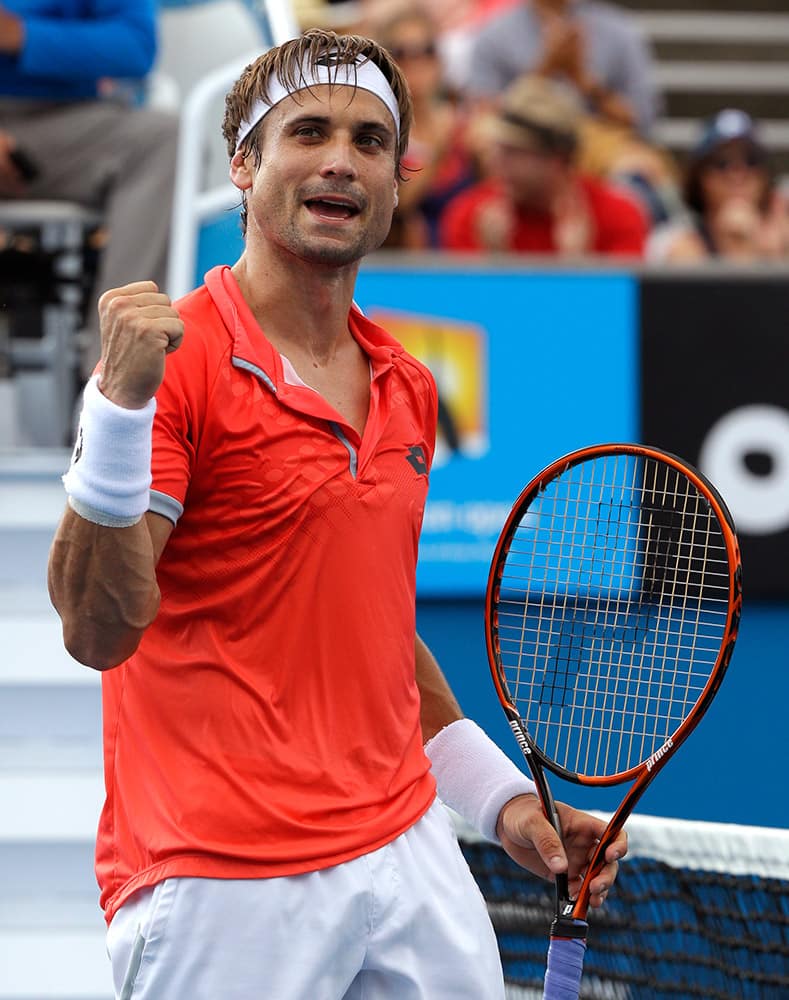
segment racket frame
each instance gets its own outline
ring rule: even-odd
[[[500,702],[534,780],[544,814],[561,838],[561,825],[553,796],[544,773],[546,769],[567,780],[587,786],[617,785],[632,780],[632,784],[609,821],[590,861],[577,898],[570,898],[567,874],[556,875],[556,917],[551,935],[581,937],[585,935],[585,920],[588,909],[591,882],[605,864],[605,852],[618,836],[631,813],[648,786],[703,717],[722,681],[731,659],[740,622],[742,603],[742,574],[740,554],[733,519],[718,491],[701,473],[679,457],[655,447],[626,443],[612,443],[581,448],[554,461],[530,481],[517,498],[500,534],[491,562],[485,601],[486,643],[490,668]],[[709,503],[722,527],[729,567],[727,616],[720,650],[704,689],[685,719],[663,745],[645,761],[620,773],[602,776],[586,776],[575,773],[548,759],[533,741],[509,693],[499,651],[497,606],[502,568],[518,525],[534,499],[553,481],[573,467],[589,459],[609,455],[629,455],[663,462],[685,476]]]

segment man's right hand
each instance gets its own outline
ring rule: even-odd
[[[167,295],[158,291],[158,285],[151,281],[141,281],[105,292],[100,298],[98,307],[101,327],[102,353],[100,388],[103,395],[119,406],[129,409],[141,409],[154,396],[164,377],[166,355],[177,349],[183,337],[183,323]]]

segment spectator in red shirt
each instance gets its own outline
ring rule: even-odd
[[[453,197],[479,179],[476,166],[465,137],[466,118],[454,100],[447,95],[436,41],[437,35],[436,25],[423,8],[415,4],[400,9],[378,28],[374,36],[391,54],[400,67],[407,81],[413,102],[414,116],[409,145],[403,160],[407,180],[399,187],[399,200],[385,247],[418,250],[438,245],[439,220],[445,206]]]
[[[444,210],[440,245],[448,250],[537,253],[566,257],[592,254],[642,256],[647,234],[647,221],[639,205],[624,193],[578,171],[575,160],[580,125],[583,112],[574,94],[560,84],[529,74],[518,79],[504,93],[496,113],[480,127],[486,142],[484,153],[487,179],[459,194]]]

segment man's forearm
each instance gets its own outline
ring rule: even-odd
[[[441,729],[462,717],[462,712],[458,703],[435,658],[421,638],[416,636],[416,677],[421,699],[421,724],[425,743],[438,733]]]
[[[149,528],[145,519],[129,527],[108,528],[83,519],[69,508],[64,513],[50,552],[48,575],[50,597],[62,620],[64,643],[70,654],[80,662],[99,670],[104,670],[116,666],[134,652],[146,628],[154,619],[159,607],[159,592],[155,572],[156,558]]]

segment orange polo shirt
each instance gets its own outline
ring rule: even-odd
[[[106,798],[97,835],[97,874],[107,921],[133,891],[172,876],[252,878],[292,874],[328,867],[378,848],[409,828],[431,806],[436,790],[423,749],[414,665],[416,560],[436,424],[437,400],[432,375],[390,336],[354,310],[349,319],[350,330],[371,361],[371,398],[368,420],[361,438],[318,393],[286,376],[282,360],[252,316],[228,267],[208,273],[205,285],[177,303],[186,328],[182,346],[168,359],[154,426],[152,508],[176,523],[156,571],[162,596],[160,612],[129,661],[102,675]]]

